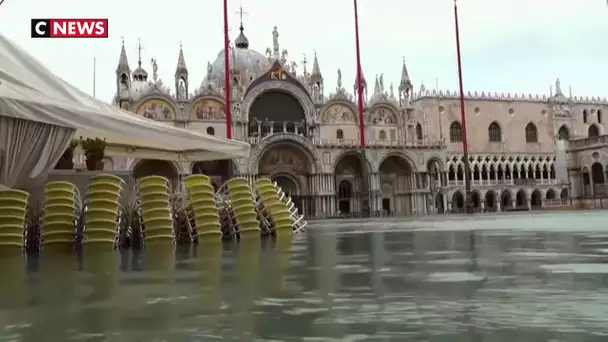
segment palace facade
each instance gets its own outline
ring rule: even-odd
[[[325,85],[319,57],[315,55],[310,67],[305,60],[300,66],[288,59],[287,50],[280,48],[277,27],[272,33],[273,44],[263,54],[252,49],[242,27],[230,50],[232,88],[233,138],[249,142],[252,146],[250,158],[231,161],[233,173],[252,179],[261,176],[270,176],[292,196],[306,215],[318,217],[357,213],[360,209],[360,194],[370,193],[372,211],[402,216],[461,211],[464,205],[464,168],[462,148],[462,131],[458,93],[428,90],[422,84],[415,91],[405,63],[394,67],[401,75],[399,84],[385,86],[382,75],[373,80],[363,79],[367,152],[363,158],[360,152],[359,125],[356,91],[350,92],[342,82],[342,71],[338,69],[337,85]],[[474,92],[465,94],[474,206],[479,210],[492,211],[520,209],[529,210],[567,200],[569,192],[564,141],[577,137],[600,136],[604,129],[604,114],[608,105],[605,100],[565,96],[558,81],[550,96]],[[224,50],[220,51],[215,61],[209,64],[201,86],[191,84],[184,54],[180,47],[173,83],[169,86],[158,78],[156,61],[152,60],[152,75],[142,68],[141,57],[133,71],[123,44],[116,73],[117,92],[113,104],[139,115],[182,127],[222,137],[226,136]],[[112,171],[131,171],[137,177],[156,174],[176,179],[191,173],[204,173],[212,176],[217,187],[229,166],[228,162],[171,163],[158,160],[138,160],[108,157],[104,164]]]

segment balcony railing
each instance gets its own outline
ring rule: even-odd
[[[590,137],[580,139],[572,140],[569,141],[569,148],[572,149],[584,148],[589,146],[601,144],[608,144],[608,135],[604,135],[600,136]]]
[[[370,148],[445,148],[445,140],[424,140],[402,141],[392,140],[366,139],[366,146]],[[321,147],[348,148],[353,148],[360,147],[360,141],[356,139],[318,139],[314,137],[306,137],[315,145]],[[248,137],[247,142],[253,145],[257,144],[265,138],[256,137]],[[269,134],[264,137],[267,137],[274,134]]]
[[[511,186],[516,185],[527,186],[550,185],[556,185],[560,183],[558,179],[489,179],[485,180],[471,180],[471,186]],[[448,180],[448,186],[465,186],[465,180]]]

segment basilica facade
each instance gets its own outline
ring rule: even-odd
[[[363,76],[366,152],[361,154],[356,92],[348,90],[342,82],[342,70],[337,70],[337,84],[330,87],[325,83],[318,56],[314,56],[310,66],[306,60],[299,65],[289,60],[287,50],[281,48],[277,27],[272,32],[272,46],[262,53],[250,48],[243,27],[228,52],[221,50],[214,62],[209,62],[203,82],[198,86],[191,84],[184,54],[180,48],[174,78],[170,87],[157,77],[157,63],[152,59],[151,76],[142,66],[141,57],[133,71],[123,45],[116,73],[116,93],[114,104],[137,115],[208,134],[226,137],[224,53],[229,53],[232,96],[233,138],[249,142],[252,147],[249,158],[227,161],[182,163],[110,157],[104,163],[112,171],[131,171],[135,177],[157,174],[176,180],[190,173],[205,173],[213,178],[216,186],[220,186],[227,169],[252,180],[261,176],[270,176],[292,196],[302,212],[311,217],[324,217],[358,213],[361,209],[361,196],[368,198],[373,213],[402,216],[461,211],[464,206],[464,166],[462,146],[463,134],[458,93],[425,89],[421,83],[415,91],[404,62],[394,68],[401,75],[399,84],[385,86],[382,75],[370,81]],[[564,95],[558,80],[550,96],[486,93],[466,93],[466,105],[473,204],[478,211],[529,210],[566,200],[569,194],[564,151],[560,140],[603,134],[603,113],[608,105],[599,99],[575,98]]]

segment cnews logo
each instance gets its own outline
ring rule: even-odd
[[[108,19],[31,19],[31,38],[108,38]]]

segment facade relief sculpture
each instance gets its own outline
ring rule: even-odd
[[[383,106],[380,106],[375,108],[371,111],[369,120],[371,124],[378,125],[396,125],[397,121],[396,114],[391,110]]]
[[[357,123],[356,116],[352,109],[342,104],[335,104],[328,107],[323,113],[322,118],[322,122],[328,124],[351,123]]]
[[[271,175],[280,172],[287,172],[293,174],[300,174],[307,173],[308,170],[306,160],[302,153],[293,148],[285,147],[287,148],[274,148],[264,153],[259,163],[259,173],[265,175]]]
[[[149,119],[160,120],[176,120],[176,115],[175,111],[171,105],[167,102],[163,100],[157,99],[152,99],[146,101],[140,105],[137,111],[137,114]]]
[[[211,120],[209,121],[225,120],[226,118],[224,105],[220,102],[216,100],[210,99],[203,99],[194,104],[190,111],[189,118],[194,121],[198,121]]]

